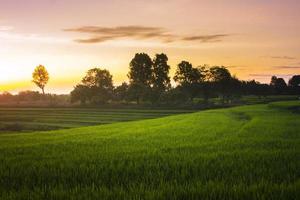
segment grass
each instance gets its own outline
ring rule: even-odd
[[[300,106],[300,102],[294,101],[236,107],[227,109],[218,109],[146,120],[60,130],[19,134],[0,134],[0,199],[300,199],[300,119],[298,110]]]
[[[138,109],[110,109],[88,108],[18,108],[0,108],[0,133],[7,132],[33,131],[42,130],[52,130],[66,128],[70,128],[95,125],[115,123],[116,122],[129,121],[154,118],[172,115],[181,113],[192,112],[187,110],[160,110]]]

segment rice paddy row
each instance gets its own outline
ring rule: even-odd
[[[71,128],[83,126],[87,126],[105,124],[120,122],[154,118],[167,116],[175,114],[185,113],[191,111],[183,110],[152,110],[130,109],[102,109],[92,108],[88,109],[78,108],[0,108],[0,133],[9,132],[23,131],[46,130],[51,130],[65,128]]]

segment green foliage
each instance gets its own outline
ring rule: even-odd
[[[300,102],[262,104],[227,109],[211,110],[190,114],[185,114],[155,119],[65,130],[19,134],[0,134],[0,199],[6,199],[295,199],[299,198],[300,178],[299,170],[300,166],[300,121],[299,114],[290,109],[300,108]]]

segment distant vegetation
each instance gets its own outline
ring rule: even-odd
[[[156,54],[152,60],[146,53],[137,53],[130,62],[128,76],[129,82],[124,82],[118,86],[114,86],[112,76],[108,70],[96,67],[89,70],[83,78],[81,82],[77,84],[71,92],[70,96],[64,95],[58,95],[44,94],[44,89],[49,79],[49,75],[45,67],[41,65],[37,66],[33,73],[33,82],[41,89],[43,94],[36,92],[29,91],[21,92],[17,95],[12,95],[6,92],[0,95],[0,105],[11,104],[26,105],[26,101],[29,105],[67,106],[80,104],[93,106],[98,105],[134,104],[141,105],[164,106],[179,106],[200,105],[208,107],[216,103],[216,98],[219,104],[226,105],[241,103],[244,96],[256,96],[261,99],[266,99],[271,95],[300,95],[300,75],[293,75],[287,84],[283,78],[272,76],[269,84],[262,84],[254,80],[247,81],[243,81],[232,75],[226,67],[222,66],[210,66],[206,65],[194,67],[189,61],[183,61],[178,64],[173,79],[177,86],[171,86],[171,78],[169,75],[170,66],[168,64],[168,56],[162,53]]]
[[[70,99],[69,95],[46,94],[43,95],[43,94],[36,91],[22,91],[15,95],[14,95],[8,92],[3,92],[5,93],[0,94],[0,106],[27,106],[31,107],[42,106],[46,107],[65,106],[70,106]]]
[[[170,105],[176,105],[193,103],[195,98],[202,99],[202,103],[208,103],[208,100],[214,98],[220,98],[223,104],[229,104],[236,100],[240,99],[244,95],[255,95],[261,97],[265,97],[269,95],[300,95],[300,75],[296,75],[291,78],[288,84],[285,83],[284,79],[273,76],[271,80],[270,84],[262,84],[254,80],[248,81],[240,81],[237,77],[233,76],[227,68],[223,66],[213,66],[211,67],[206,65],[195,67],[187,61],[183,61],[178,64],[175,75],[173,78],[177,85],[173,88],[170,83],[171,79],[169,75],[170,66],[168,64],[168,57],[164,54],[156,54],[153,60],[146,53],[137,53],[131,61],[128,74],[129,84],[125,82],[119,86],[113,87],[113,83],[112,76],[108,70],[97,68],[89,70],[81,83],[77,85],[71,93],[71,102],[79,101],[83,104],[100,104],[116,102],[130,102],[134,101],[138,104],[143,103],[150,103],[153,105],[159,105],[163,104]]]

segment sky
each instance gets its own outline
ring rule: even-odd
[[[69,93],[72,89],[82,78],[88,69],[95,67],[108,69],[112,73],[114,84],[118,85],[127,80],[129,64],[135,53],[143,52],[148,53],[152,58],[157,53],[163,52],[168,55],[171,68],[170,75],[173,76],[177,65],[181,60],[186,60],[197,66],[205,64],[212,65],[224,65],[237,77],[244,80],[254,79],[267,84],[273,74],[286,80],[295,74],[300,74],[300,0],[158,0],[13,0],[0,0],[0,92],[7,91],[15,93],[22,90],[39,90],[31,81],[32,72],[37,65],[42,64],[48,69],[50,76],[49,84],[45,87],[46,92],[57,93]]]

